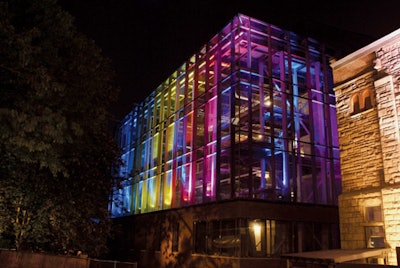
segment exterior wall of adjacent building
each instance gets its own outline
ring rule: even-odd
[[[153,91],[143,102],[136,104],[130,113],[123,119],[117,132],[117,139],[122,150],[121,157],[124,163],[118,171],[117,182],[110,204],[111,216],[119,222],[134,217],[135,229],[127,228],[122,232],[131,242],[123,249],[138,252],[141,260],[159,255],[160,268],[168,264],[165,256],[175,256],[183,263],[212,256],[220,258],[237,258],[242,268],[253,259],[277,257],[282,252],[298,252],[339,247],[337,234],[338,214],[336,207],[341,186],[335,103],[329,49],[312,39],[303,37],[269,24],[243,15],[238,15],[194,55]],[[172,237],[170,242],[156,242],[149,234],[165,233]],[[169,218],[177,213],[182,217],[170,226]],[[152,231],[154,225],[164,229]],[[153,248],[151,241],[155,241],[157,246]],[[209,216],[198,218],[197,214]]]
[[[339,198],[339,205],[341,244],[342,249],[371,248],[389,248],[388,259],[390,264],[397,264],[395,248],[400,246],[400,149],[399,126],[400,98],[400,31],[396,31],[332,64],[336,101],[341,162],[342,188],[343,193]]]

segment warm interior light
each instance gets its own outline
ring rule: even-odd
[[[261,251],[261,224],[259,222],[255,222],[253,225],[254,239],[255,243],[256,251]]]
[[[228,63],[222,62],[221,65],[223,67],[230,67],[230,63]]]

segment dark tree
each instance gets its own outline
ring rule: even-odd
[[[109,130],[111,115],[109,109],[118,92],[114,82],[110,62],[102,55],[100,49],[93,42],[77,31],[73,24],[73,18],[59,7],[55,0],[8,0],[0,2],[0,163],[0,246],[10,245],[20,250],[41,250],[51,252],[68,252],[72,250],[80,250],[92,256],[98,256],[106,251],[106,242],[110,232],[107,207],[110,185],[110,167],[116,160],[116,148]]]

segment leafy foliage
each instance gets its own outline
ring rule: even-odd
[[[111,165],[116,162],[116,148],[109,130],[110,117],[109,108],[118,93],[117,87],[113,83],[113,74],[108,60],[102,56],[100,49],[90,40],[78,32],[73,25],[73,18],[59,7],[55,0],[8,0],[0,2],[0,141],[0,246],[12,243],[19,250],[31,249],[53,252],[64,252],[72,250],[80,250],[94,256],[98,256],[106,251],[106,242],[110,232],[107,207],[110,185],[110,175]]]

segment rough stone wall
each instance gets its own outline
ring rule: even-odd
[[[400,137],[399,133],[400,95],[400,40],[390,45],[384,46],[376,52],[377,58],[382,66],[378,73],[383,77],[375,82],[376,93],[380,126],[381,143],[383,155],[385,186],[382,190],[382,197],[386,243],[392,250],[388,253],[389,264],[397,264],[396,254],[394,249],[400,246]]]
[[[365,208],[372,205],[381,205],[381,194],[379,190],[377,191],[366,192],[366,191],[344,194],[339,197],[339,209],[340,223],[341,245],[341,249],[357,249],[366,247],[365,233],[364,226],[366,225]]]
[[[351,106],[350,101],[352,95],[367,88],[374,88],[373,72],[368,73],[355,79],[335,90],[337,106],[337,114],[339,138],[342,179],[342,189],[343,193],[374,187],[379,187],[381,183],[381,174],[383,166],[382,159],[380,140],[379,124],[376,109],[374,108],[355,115],[351,115]]]
[[[400,186],[395,187],[390,187],[382,189],[382,199],[384,215],[384,219],[386,240],[387,246],[393,249],[389,252],[388,256],[389,260],[389,263],[394,264],[397,262],[396,254],[394,250],[396,247],[400,247],[400,198],[399,200],[400,192]]]
[[[400,183],[400,139],[399,130],[400,98],[399,82],[400,72],[400,54],[398,54],[398,42],[396,44],[380,50],[377,54],[382,66],[379,72],[387,75],[375,82],[377,104],[379,117],[381,141],[383,154],[385,182],[389,184]]]
[[[388,45],[383,45],[381,49],[376,50],[376,56],[378,60],[379,58],[382,68],[382,70],[389,74],[395,76],[397,81],[400,76],[400,38],[398,38],[399,40],[398,41]]]

